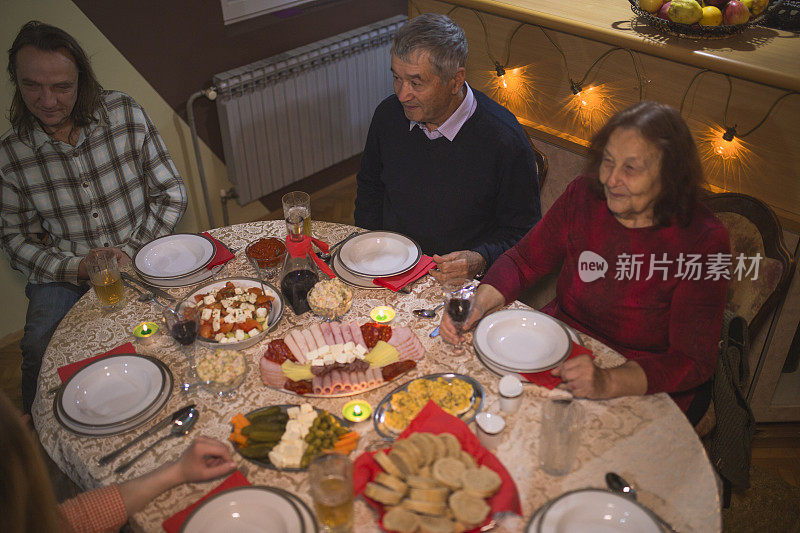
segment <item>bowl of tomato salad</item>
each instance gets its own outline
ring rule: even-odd
[[[200,315],[200,322],[197,341],[222,348],[241,349],[254,345],[264,338],[268,332],[276,326],[283,315],[284,303],[279,291],[269,283],[262,283],[254,278],[236,277],[211,282],[198,286],[186,298],[188,305],[195,307]]]

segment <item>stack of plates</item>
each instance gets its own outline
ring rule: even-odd
[[[297,496],[278,488],[265,486],[248,486],[224,491],[206,500],[192,512],[181,528],[182,533],[209,533],[223,531],[234,531],[240,533],[269,531],[275,533],[315,533],[319,530],[316,519],[307,505]]]
[[[144,281],[159,287],[183,287],[197,284],[212,277],[213,273],[208,267],[215,255],[216,249],[214,242],[206,236],[198,234],[174,234],[159,238],[146,244],[138,250],[132,261],[134,269]]]
[[[526,373],[541,372],[555,367],[567,358],[572,348],[570,334],[561,322],[546,314],[530,309],[508,309],[488,315],[480,321],[474,332],[473,342],[478,358],[491,370],[499,374]]]
[[[411,239],[398,233],[383,231],[370,231],[353,236],[345,241],[334,256],[331,265],[334,273],[346,283],[360,288],[371,289],[378,289],[383,288],[373,283],[373,278],[391,276],[404,273],[416,266],[422,255],[421,249],[417,243]]]
[[[603,489],[583,489],[566,493],[547,503],[534,514],[526,529],[526,533],[582,533],[586,531],[601,532],[615,532],[660,533],[664,531],[659,525],[659,519],[648,509],[630,498]]]
[[[62,387],[54,400],[54,412],[57,420],[67,429],[75,433],[87,436],[104,436],[118,434],[143,424],[161,410],[171,395],[173,380],[171,372],[161,361],[151,357],[134,354],[116,354],[97,360],[78,370]]]

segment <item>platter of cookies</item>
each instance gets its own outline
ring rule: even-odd
[[[461,419],[466,423],[471,422],[483,406],[484,392],[479,382],[466,375],[454,373],[438,373],[424,376],[410,381],[387,394],[375,409],[374,424],[377,433],[386,438],[393,439],[403,432],[428,402],[432,401],[446,412]]]
[[[488,518],[492,509],[488,500],[500,490],[502,483],[500,475],[489,467],[479,465],[474,457],[462,448],[460,441],[450,433],[437,434],[421,432],[416,432],[403,439],[396,440],[390,449],[377,452],[373,457],[381,469],[365,487],[364,496],[382,505],[387,511],[383,517],[384,530],[403,533],[413,533],[421,530],[437,533],[463,532],[481,526]]]

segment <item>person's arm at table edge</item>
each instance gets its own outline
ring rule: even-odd
[[[160,135],[145,110],[134,101],[130,101],[134,111],[140,115],[137,119],[145,123],[145,133],[141,148],[143,177],[146,183],[148,210],[144,220],[129,238],[118,246],[131,258],[142,245],[164,235],[171,233],[184,214],[188,204],[188,198],[185,186]]]
[[[376,110],[368,132],[367,138],[362,156],[361,167],[357,175],[357,195],[355,200],[354,217],[354,222],[356,226],[367,229],[381,229],[382,221],[384,186],[381,180],[382,163],[377,129],[378,129],[377,121],[378,110]]]
[[[82,531],[80,524],[91,523],[95,530],[108,530],[120,528],[129,517],[140,511],[154,498],[165,491],[185,483],[210,480],[228,474],[236,468],[226,445],[216,440],[201,436],[196,438],[178,460],[163,465],[146,474],[126,482],[102,488],[82,494],[61,504],[58,508],[77,531]]]
[[[9,258],[11,267],[27,276],[32,276],[39,279],[57,282],[63,281],[77,283],[80,262],[82,258],[40,242],[36,234],[44,232],[35,210],[26,201],[22,194],[10,178],[0,171],[0,244]]]

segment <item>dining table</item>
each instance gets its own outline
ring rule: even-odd
[[[161,309],[151,302],[140,302],[130,289],[126,289],[128,304],[117,312],[103,311],[93,290],[86,293],[59,324],[44,355],[32,417],[43,447],[62,471],[84,490],[132,479],[182,455],[192,437],[200,434],[228,442],[232,416],[270,405],[307,403],[340,416],[345,403],[354,398],[367,400],[374,408],[394,388],[414,378],[440,372],[453,372],[470,376],[481,384],[485,393],[483,410],[500,414],[498,386],[500,377],[481,363],[471,347],[471,334],[467,334],[467,356],[453,357],[452,346],[428,335],[438,326],[441,310],[433,320],[412,315],[413,309],[432,308],[443,300],[439,282],[427,275],[411,285],[409,294],[382,289],[353,289],[353,305],[343,319],[370,322],[369,311],[379,305],[390,305],[397,313],[391,325],[409,325],[423,343],[426,353],[413,371],[382,387],[350,397],[326,398],[305,398],[267,387],[260,381],[259,362],[270,339],[282,338],[290,328],[305,327],[321,319],[310,312],[298,316],[287,306],[279,323],[261,342],[243,350],[248,368],[245,380],[233,397],[224,399],[201,389],[178,391],[191,365],[169,335],[160,335],[149,346],[136,346],[137,353],[149,355],[164,362],[175,377],[172,395],[160,412],[145,424],[121,434],[104,437],[79,436],[63,428],[54,415],[54,388],[61,384],[58,368],[133,341],[132,329],[143,321],[160,321]],[[579,399],[585,414],[575,464],[570,474],[558,477],[546,474],[538,465],[541,408],[549,396],[563,393],[526,382],[521,403],[516,413],[501,413],[506,422],[501,441],[494,452],[513,478],[520,495],[522,514],[498,517],[495,531],[523,532],[533,513],[545,503],[566,492],[584,488],[605,488],[605,473],[614,471],[636,486],[639,501],[680,532],[721,532],[720,500],[715,475],[700,439],[676,404],[664,393],[599,401]],[[125,444],[164,417],[188,403],[195,403],[201,416],[188,437],[168,439],[146,455],[122,475],[114,474],[115,462],[100,467],[97,459]],[[258,275],[244,253],[247,244],[267,235],[283,239],[287,234],[284,221],[259,221],[210,230],[212,236],[238,253],[216,277]],[[160,495],[128,520],[135,531],[161,532],[163,521],[212,490],[221,480],[181,485]],[[313,508],[307,472],[276,471],[250,462],[231,450],[239,470],[252,485],[278,486],[295,494]],[[609,368],[623,363],[625,358],[599,341],[580,333],[581,342],[594,353],[596,365]],[[339,241],[358,229],[344,224],[313,221],[313,236],[331,244]],[[354,504],[354,532],[379,531],[377,513],[359,497]],[[361,435],[353,460],[380,437],[372,424],[362,423],[357,428]],[[116,462],[130,457],[155,439],[151,438],[137,444]],[[191,291],[192,287],[167,289],[178,300]],[[509,308],[527,308],[522,302],[514,302]]]

